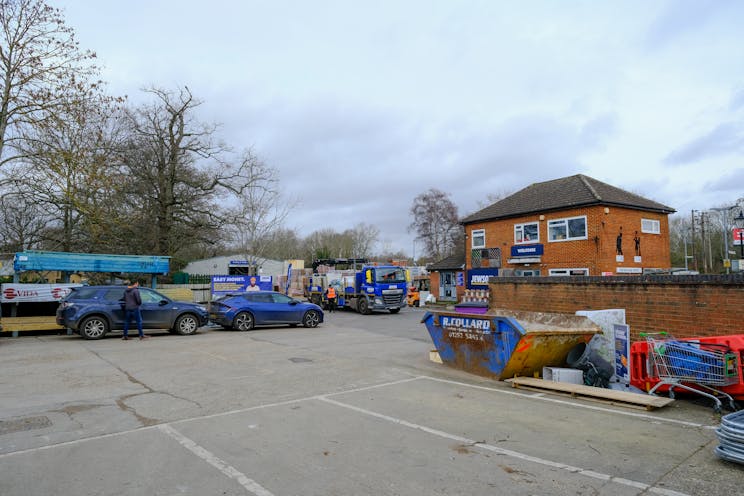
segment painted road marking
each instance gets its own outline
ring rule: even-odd
[[[233,467],[212,453],[170,426],[166,424],[158,425],[158,429],[177,441],[184,447],[209,464],[216,468],[222,473],[228,477],[235,480],[248,491],[257,496],[274,496],[273,494],[258,483]]]
[[[646,414],[592,405],[581,404],[569,401],[551,397],[542,393],[527,393],[465,383],[446,379],[442,379],[428,376],[417,376],[423,379],[481,390],[543,401],[565,405],[572,407],[617,414],[631,417],[644,419],[659,423],[668,423],[706,429],[714,429],[718,427],[717,425],[710,425],[674,419],[668,419]]]
[[[476,447],[499,454],[549,467],[554,468],[600,480],[619,484],[650,492],[667,496],[691,496],[684,493],[656,487],[643,483],[596,472],[549,460],[536,457],[519,452],[500,448],[496,446],[442,431],[362,408],[347,404],[325,397],[320,397],[319,400],[366,415],[399,425],[431,434],[443,438],[459,442],[465,445]]]

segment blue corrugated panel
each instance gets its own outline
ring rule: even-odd
[[[77,253],[38,251],[17,252],[14,259],[14,268],[16,272],[29,271],[38,271],[55,270],[67,272],[92,272],[165,274],[169,273],[169,265],[170,257],[164,256],[145,256]]]

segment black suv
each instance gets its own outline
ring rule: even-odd
[[[61,301],[56,314],[56,323],[73,330],[87,339],[100,339],[111,330],[122,330],[124,323],[124,285],[116,286],[88,286],[76,287]],[[195,334],[199,327],[206,325],[208,321],[208,313],[204,306],[189,302],[173,301],[165,296],[149,288],[139,288],[142,301],[141,310],[144,329],[164,329],[183,335]],[[130,330],[136,329],[136,324],[130,321]]]

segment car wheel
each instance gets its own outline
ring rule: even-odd
[[[248,331],[252,329],[254,325],[254,318],[252,314],[248,312],[240,312],[234,319],[233,324],[233,328],[240,331]]]
[[[304,314],[303,319],[303,326],[309,328],[314,328],[318,326],[320,322],[320,315],[317,311],[311,310]]]
[[[400,308],[392,308],[391,310],[390,308],[390,313],[393,314],[397,314],[400,310]]]
[[[358,309],[359,313],[364,314],[370,314],[368,302],[366,298],[361,298],[359,301],[358,305]]]
[[[178,317],[174,325],[174,331],[180,335],[189,335],[193,334],[197,331],[199,326],[198,319],[192,314],[186,314],[182,315]]]
[[[86,339],[93,340],[102,338],[108,331],[108,323],[105,318],[98,316],[93,316],[85,319],[80,323],[79,330],[80,334]]]

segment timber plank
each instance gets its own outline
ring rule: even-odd
[[[31,316],[27,317],[4,317],[0,320],[0,324],[2,327],[2,332],[36,331],[49,330],[63,330],[64,327],[57,324],[55,316]]]
[[[548,381],[542,379],[527,377],[516,377],[505,381],[512,384],[513,387],[524,387],[533,389],[553,391],[583,398],[628,406],[642,407],[648,410],[664,407],[675,401],[670,398],[639,394],[629,392],[568,383]]]

